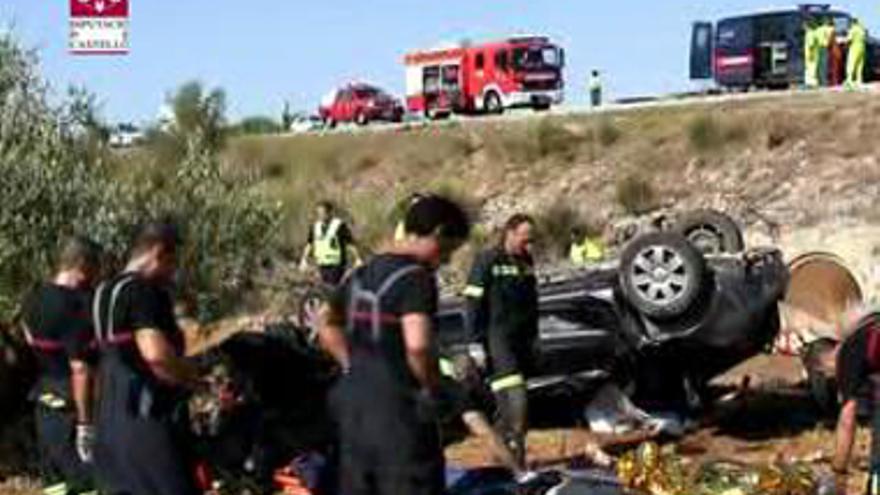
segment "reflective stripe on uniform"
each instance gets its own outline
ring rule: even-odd
[[[39,403],[51,409],[64,409],[67,405],[67,401],[63,398],[56,395],[52,393],[47,392],[40,395],[38,399]]]
[[[52,485],[43,488],[42,493],[45,495],[66,495],[68,491],[67,484],[63,482]]]
[[[520,276],[522,272],[519,266],[513,265],[496,265],[492,267],[492,275],[497,277],[501,277],[508,276],[513,277]]]
[[[498,392],[509,389],[525,386],[525,380],[522,374],[517,373],[508,375],[492,380],[490,385],[492,392]]]
[[[328,225],[326,231],[323,231],[321,222],[315,222],[313,229],[314,256],[319,266],[330,266],[339,265],[342,260],[342,249],[338,240],[338,233],[342,225],[342,221],[338,218],[333,218]]]
[[[467,297],[478,298],[484,297],[485,289],[479,286],[473,285],[469,285],[464,288],[463,295]]]
[[[445,358],[440,358],[439,363],[439,367],[441,375],[452,378],[454,378],[455,373],[454,368],[454,364],[449,360]]]

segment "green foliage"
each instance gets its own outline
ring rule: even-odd
[[[540,212],[536,219],[539,241],[543,252],[547,253],[552,256],[563,256],[567,254],[570,242],[572,229],[576,227],[583,228],[585,223],[580,212],[565,200],[558,199]]]
[[[688,125],[688,137],[690,145],[696,150],[701,152],[714,150],[718,148],[723,144],[721,127],[714,117],[707,114],[701,114],[690,121]]]
[[[567,161],[571,161],[576,157],[580,142],[579,137],[562,125],[545,118],[538,123],[534,130],[534,139],[537,155],[541,158],[547,158],[553,156],[558,156]]]
[[[102,243],[118,266],[134,227],[144,222],[170,216],[182,226],[186,241],[181,260],[187,274],[186,287],[199,295],[211,316],[234,307],[233,302],[249,287],[259,264],[272,254],[279,215],[278,208],[265,204],[251,182],[224,173],[213,149],[215,136],[204,132],[195,132],[182,143],[183,160],[162,164],[162,173],[150,174],[135,173],[120,178],[115,172],[120,166],[107,160],[111,155],[91,151],[86,124],[99,122],[92,99],[77,96],[55,107],[48,102],[46,86],[36,70],[36,55],[21,49],[14,39],[0,36],[0,196],[5,202],[0,214],[0,321],[8,319],[24,292],[51,272],[53,256],[62,237],[69,234],[84,234]]]
[[[191,141],[196,140],[209,151],[215,152],[221,150],[226,142],[227,134],[225,113],[226,109],[226,96],[222,89],[216,88],[207,92],[199,81],[191,81],[184,84],[168,97],[166,102],[171,110],[171,120],[158,128],[147,131],[146,143],[160,162],[164,163],[178,161],[185,157]]]
[[[657,207],[657,198],[654,188],[648,179],[638,174],[631,174],[618,181],[616,185],[616,197],[618,202],[624,209],[627,213],[635,215],[647,213]]]
[[[622,134],[621,130],[618,128],[613,119],[609,118],[604,118],[600,120],[598,127],[598,140],[601,145],[605,147],[609,147],[615,144],[620,138]]]
[[[689,123],[687,129],[689,142],[692,148],[700,153],[707,152],[716,151],[731,143],[744,141],[748,136],[748,128],[743,124],[724,125],[716,118],[710,114],[704,113],[693,118]]]
[[[273,134],[281,132],[282,128],[281,125],[270,117],[264,116],[251,116],[243,119],[234,127],[234,132],[238,134],[250,135]]]

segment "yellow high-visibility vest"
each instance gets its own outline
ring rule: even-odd
[[[328,225],[325,232],[323,222],[316,222],[313,227],[313,243],[314,255],[316,262],[319,266],[334,266],[342,264],[343,253],[341,244],[338,238],[338,234],[343,222],[337,218],[333,218]]]
[[[605,248],[604,244],[601,240],[587,237],[580,243],[573,243],[570,248],[569,255],[571,262],[577,265],[583,265],[592,262],[602,261],[605,257]]]

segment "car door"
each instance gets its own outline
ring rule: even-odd
[[[337,115],[336,120],[343,122],[348,122],[353,120],[354,113],[354,107],[353,109],[354,102],[353,91],[350,89],[342,89],[337,96],[337,101],[334,107]]]

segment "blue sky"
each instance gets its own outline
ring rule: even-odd
[[[794,5],[763,0],[706,0],[699,2],[680,0],[527,0],[445,0],[430,2],[415,0],[237,0],[131,0],[131,55],[119,57],[82,57],[66,53],[69,0],[1,0],[0,22],[12,25],[29,46],[40,49],[44,72],[59,90],[70,83],[83,84],[99,96],[108,119],[141,121],[154,118],[166,94],[185,80],[195,79],[227,89],[231,118],[254,114],[279,115],[285,99],[297,108],[313,109],[322,94],[339,82],[355,78],[375,81],[400,94],[403,90],[402,56],[406,51],[469,37],[479,39],[515,33],[539,33],[551,35],[567,49],[569,100],[582,102],[586,75],[593,66],[604,70],[607,89],[614,97],[689,89],[687,62],[690,22],[772,6]],[[880,25],[880,4],[866,0],[853,0],[840,5],[864,19],[869,28]]]

